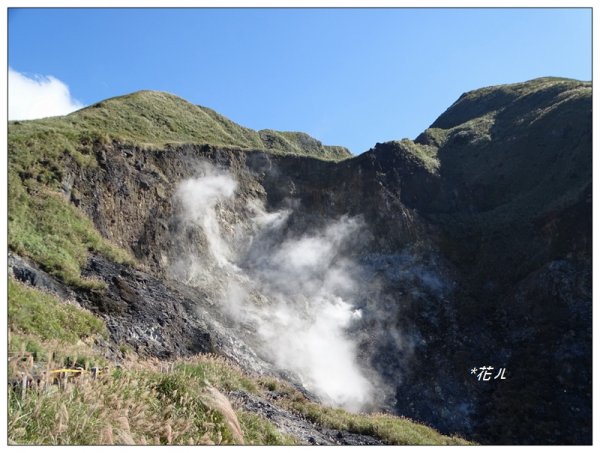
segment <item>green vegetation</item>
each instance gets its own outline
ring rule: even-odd
[[[176,444],[222,444],[233,443],[233,437],[221,413],[204,405],[200,399],[202,387],[199,383],[192,381],[185,382],[185,392],[177,392],[182,388],[165,385],[167,379],[183,378],[155,371],[132,371],[114,373],[95,380],[83,376],[63,388],[46,387],[29,391],[24,398],[19,391],[9,389],[9,441],[16,444],[61,445],[110,445],[114,444],[137,445],[153,444],[157,445]]]
[[[436,172],[439,167],[439,161],[437,158],[437,147],[418,144],[408,139],[403,139],[403,140],[395,142],[407,153],[415,158],[430,172]]]
[[[298,440],[277,430],[276,426],[261,415],[239,409],[234,410],[224,396],[233,381],[229,379],[222,380],[218,374],[224,371],[231,376],[237,375],[237,382],[254,379],[254,393],[261,395],[272,380],[262,381],[245,375],[237,368],[222,358],[208,355],[191,358],[182,363],[177,363],[168,371],[155,361],[137,361],[95,380],[85,375],[60,388],[44,386],[28,390],[24,396],[19,388],[9,388],[9,441],[16,444],[64,445],[127,444],[131,445],[160,444],[207,444],[294,445]],[[378,437],[388,444],[403,445],[465,445],[469,443],[459,438],[443,436],[432,429],[403,418],[381,414],[367,415],[349,413],[341,409],[326,408],[310,401],[287,384],[278,381],[277,387],[281,396],[271,403],[298,413],[317,425]],[[204,379],[206,375],[215,376],[223,385]],[[57,363],[48,363],[48,369],[63,366]],[[194,367],[205,369],[207,374],[195,372]]]
[[[299,443],[291,436],[280,433],[273,424],[263,417],[263,416],[242,410],[235,412],[244,432],[245,445],[295,445]]]
[[[497,232],[513,229],[550,212],[555,212],[575,203],[591,182],[590,126],[591,122],[591,83],[557,78],[542,78],[523,83],[485,88],[466,93],[434,123],[434,127],[427,130],[426,134],[439,140],[440,146],[438,153],[444,178],[451,183],[466,188],[468,203],[436,217],[461,235],[478,234],[482,231]]]
[[[68,366],[82,366],[87,367],[106,364],[107,360],[91,350],[88,344],[100,336],[105,338],[109,335],[104,321],[78,306],[64,303],[52,295],[27,286],[9,277],[8,282],[8,319],[9,337],[8,348],[12,366],[9,367],[9,375],[16,376],[19,371],[23,371],[20,361],[27,358],[31,360],[30,366],[39,368],[38,364],[54,363],[57,367]]]
[[[503,94],[509,95],[515,98],[556,87],[559,87],[561,91],[575,89],[583,87],[590,87],[592,83],[568,78],[554,77],[541,77],[527,81],[510,84],[499,85],[486,87],[470,91],[463,96],[460,100],[467,101],[480,100],[492,94],[496,95]]]
[[[222,393],[215,389],[210,382],[178,366],[168,371],[155,361],[135,361],[122,368],[103,374],[95,380],[88,374],[73,378],[65,385],[59,387],[46,384],[33,387],[24,392],[18,387],[9,387],[9,443],[23,445],[110,445],[115,444],[138,445],[197,445],[233,444],[266,445],[296,444],[296,440],[278,432],[275,426],[261,416],[240,410],[234,411]],[[8,378],[17,378],[22,371],[35,376],[37,358],[32,367],[25,359],[29,356],[23,352],[18,356],[12,355]],[[194,361],[216,377],[226,364],[225,360],[212,356],[198,356]],[[44,356],[47,361],[43,369],[53,369],[74,365],[73,361],[54,361],[59,355],[48,350]],[[93,355],[85,364],[86,368],[105,363]]]
[[[389,445],[470,445],[470,443],[458,437],[450,437],[442,435],[433,429],[407,419],[385,414],[371,414],[367,415],[350,413],[341,409],[327,408],[314,403],[306,402],[291,403],[290,407],[303,415],[312,422],[321,426],[373,436],[379,438]]]
[[[46,370],[79,367],[86,369],[106,366],[109,362],[91,346],[95,337],[106,335],[106,327],[103,321],[83,309],[61,302],[53,296],[26,286],[9,278],[9,382],[20,382],[24,374],[41,381],[24,391],[19,385],[8,387],[9,443],[25,445],[172,444],[296,444],[295,440],[278,432],[274,425],[259,415],[233,410],[221,392],[238,389],[259,393],[259,384],[232,364],[217,356],[200,356],[179,361],[173,365],[152,360],[144,361],[128,357],[135,354],[129,349],[124,367],[101,375],[93,380],[89,372],[62,382],[61,386],[51,385],[52,379]]]
[[[571,79],[552,77],[544,77],[520,83],[492,86],[478,89],[465,93],[433,123],[432,128],[450,129],[473,119],[504,108],[519,99],[528,98],[528,102],[543,93],[551,95],[561,93],[565,94],[580,91],[591,91],[591,82],[585,82]],[[531,105],[527,105],[526,112],[531,113]]]
[[[556,78],[542,78],[523,83],[483,88],[464,94],[425,131],[419,142],[437,144],[442,184],[441,197],[432,201],[428,219],[441,226],[449,234],[442,244],[443,249],[455,256],[455,261],[468,266],[468,277],[474,287],[479,287],[497,273],[496,285],[513,284],[541,267],[552,257],[564,256],[563,247],[571,247],[569,238],[579,242],[585,223],[581,216],[588,210],[586,205],[591,198],[592,172],[592,83]]]
[[[111,244],[99,234],[90,220],[79,210],[72,206],[60,192],[63,178],[71,156],[76,164],[83,167],[94,166],[96,161],[91,152],[91,146],[100,139],[99,135],[83,129],[77,133],[66,125],[63,117],[9,124],[8,199],[8,241],[10,249],[37,262],[44,270],[70,284],[81,287],[101,288],[104,283],[82,278],[79,270],[86,261],[89,251],[101,253],[118,262],[133,264],[133,260],[127,252]]]
[[[58,340],[70,343],[96,335],[107,336],[107,330],[104,322],[92,314],[76,306],[62,303],[53,296],[24,285],[9,277],[8,284],[8,314],[9,326],[13,331],[35,335],[43,340]]]
[[[300,132],[283,132],[267,129],[258,132],[261,140],[268,149],[276,151],[282,151],[286,154],[305,155],[322,159],[333,160],[343,160],[352,156],[346,148],[338,146],[326,146],[306,133]]]
[[[82,287],[101,287],[102,283],[80,277],[80,268],[87,258],[88,251],[100,252],[120,262],[133,262],[127,253],[104,240],[86,216],[70,204],[59,192],[69,156],[73,158],[76,164],[85,167],[92,166],[96,163],[91,153],[93,137],[91,133],[83,131],[78,135],[66,127],[62,118],[52,118],[47,120],[9,123],[8,149],[9,153],[8,170],[8,204],[9,208],[8,225],[8,243],[10,249],[23,256],[29,257],[41,265],[46,271],[70,284]]]
[[[454,436],[450,437],[443,435],[431,428],[414,422],[408,419],[386,414],[361,414],[351,413],[339,408],[324,407],[309,400],[289,384],[274,378],[264,378],[259,381],[265,389],[278,394],[277,402],[288,409],[298,413],[317,425],[376,437],[382,440],[385,444],[394,445],[473,445],[459,437]]]
[[[95,143],[108,143],[112,141],[151,149],[163,148],[167,145],[196,144],[206,144],[272,151],[281,153],[307,155],[320,158],[338,160],[352,156],[344,147],[324,147],[320,142],[305,134],[293,132],[257,131],[238,125],[211,109],[195,105],[168,93],[153,91],[140,91],[124,96],[108,99],[63,117],[30,121],[12,122],[9,126],[9,138],[12,146],[25,145],[34,149],[39,142],[54,153],[60,153],[65,149],[70,152],[79,150],[82,143],[89,148]],[[274,143],[267,143],[263,138],[266,132],[280,138]],[[88,154],[82,151],[81,159],[86,161]]]
[[[223,391],[240,388],[258,392],[258,385],[238,368],[215,356],[201,356],[171,365],[152,360],[141,361],[134,357],[122,367],[93,379],[89,372],[62,382],[61,386],[51,385],[52,378],[45,371],[65,368],[107,366],[107,360],[95,350],[87,340],[106,333],[104,322],[82,309],[61,302],[51,296],[9,279],[9,382],[20,382],[23,374],[42,380],[24,391],[20,386],[8,386],[9,443],[25,445],[170,444],[294,444],[295,440],[279,433],[271,423],[260,416],[238,411],[240,421],[226,399],[213,385]]]
[[[50,274],[58,277],[67,283],[78,287],[97,288],[103,287],[103,282],[83,278],[80,274],[81,266],[85,264],[89,251],[101,253],[117,262],[133,264],[133,260],[128,253],[110,243],[100,235],[90,220],[83,213],[73,206],[61,195],[42,185],[31,183],[33,195],[27,191],[15,173],[9,173],[9,229],[8,240],[10,249],[22,256],[31,258]]]
[[[225,391],[242,390],[252,393],[258,393],[258,387],[255,380],[246,375],[240,368],[229,362],[221,359],[215,356],[211,361],[198,361],[197,359],[180,361],[174,369],[202,382],[206,381]]]

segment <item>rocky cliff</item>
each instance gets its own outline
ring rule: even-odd
[[[115,355],[119,344],[128,344],[140,354],[166,358],[204,352],[221,353],[253,373],[279,375],[318,400],[356,410],[386,411],[425,423],[447,434],[457,433],[484,444],[591,444],[591,224],[591,83],[546,77],[519,84],[485,88],[464,94],[417,139],[383,143],[354,158],[341,147],[327,147],[304,134],[246,130],[216,113],[163,93],[145,92],[108,100],[62,118],[9,124],[9,266],[15,278],[81,304],[106,320]],[[487,366],[505,370],[505,379],[478,380],[472,369]]]

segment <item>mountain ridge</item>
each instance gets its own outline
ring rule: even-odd
[[[8,124],[13,130],[12,135],[18,135],[18,127],[40,125],[62,129],[63,134],[77,140],[78,134],[80,139],[89,139],[107,142],[113,140],[140,146],[148,146],[156,149],[168,145],[173,146],[179,144],[209,144],[217,146],[238,146],[249,149],[261,149],[279,153],[304,154],[325,159],[341,159],[351,157],[351,153],[344,147],[326,145],[304,133],[267,130],[255,131],[237,124],[210,108],[192,104],[176,95],[164,92],[148,90],[141,90],[132,93],[103,100],[62,117],[53,117],[39,120],[21,121],[14,121]]]

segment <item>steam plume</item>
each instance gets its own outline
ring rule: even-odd
[[[236,320],[253,326],[264,356],[281,368],[295,373],[306,387],[327,402],[357,411],[373,399],[373,387],[357,362],[356,346],[347,333],[354,321],[361,318],[362,313],[354,307],[353,296],[357,290],[356,265],[343,253],[347,243],[362,227],[360,220],[344,217],[333,221],[323,229],[294,236],[286,227],[290,211],[267,212],[260,200],[252,199],[246,203],[246,221],[240,224],[222,228],[219,214],[234,197],[237,183],[230,175],[205,166],[202,176],[181,182],[176,194],[182,208],[181,219],[184,223],[201,228],[206,240],[208,256],[216,265],[212,270],[212,285],[221,288],[220,297],[223,309]],[[192,274],[190,280],[207,282],[205,272],[202,279],[198,280]],[[201,266],[191,267],[191,273],[200,272]],[[187,262],[195,262],[200,257],[191,257]]]

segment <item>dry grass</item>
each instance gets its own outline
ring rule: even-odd
[[[275,391],[278,398],[271,403],[301,415],[317,425],[378,437],[388,444],[403,445],[425,444],[430,445],[468,444],[460,438],[443,436],[434,430],[406,419],[384,414],[352,414],[341,409],[327,408],[312,402],[288,383],[272,378],[250,376],[224,358],[214,355],[203,355],[167,362],[154,359],[142,360],[133,353],[128,355],[120,368],[113,367],[93,380],[92,374],[84,372],[77,377],[57,380],[59,385],[53,385],[48,371],[65,367],[80,366],[88,370],[92,367],[106,365],[106,359],[96,354],[91,346],[82,342],[68,346],[58,340],[42,340],[34,336],[11,332],[10,343],[8,414],[8,443],[24,445],[294,445],[300,441],[278,431],[277,427],[261,415],[233,408],[225,394],[231,390],[243,390],[269,398]],[[28,351],[27,342],[35,342],[36,355]],[[28,375],[30,384],[24,388],[19,384]]]
[[[23,445],[218,445],[222,444],[295,443],[280,435],[269,422],[244,415],[242,423],[223,392],[208,382],[205,376],[215,376],[227,367],[227,360],[213,356],[203,356],[167,364],[156,360],[137,360],[133,357],[120,368],[115,368],[95,379],[87,372],[77,377],[60,381],[60,385],[53,385],[47,371],[64,367],[64,360],[54,360],[64,356],[50,349],[51,343],[43,342],[45,362],[35,360],[32,354],[23,349],[13,351],[9,368],[10,381],[15,384],[9,387],[9,443]],[[241,381],[240,370],[233,366],[221,381],[221,390]],[[202,376],[190,373],[190,368],[194,363],[206,371]],[[24,390],[20,384],[24,375],[30,376],[30,384]],[[93,350],[81,344],[79,353],[84,351],[93,358]],[[97,362],[87,359],[86,368],[104,363],[100,358]],[[14,334],[10,337],[14,343],[19,336]]]
[[[202,394],[201,399],[204,404],[211,409],[219,412],[223,417],[236,443],[242,445],[244,444],[244,439],[243,432],[235,412],[226,396],[224,395],[211,385],[207,385]]]
[[[234,382],[240,382],[240,377],[232,378],[240,371],[232,366],[229,372],[230,376],[222,381],[220,389],[208,382],[205,377],[189,372],[193,364],[215,373],[228,365],[226,360],[212,356],[199,356],[169,364],[153,360],[135,362],[135,367],[115,369],[93,380],[89,373],[63,383],[59,386],[51,385],[46,378],[24,390],[18,385],[9,387],[9,442],[13,444],[32,445],[193,445],[247,444],[251,445],[294,444],[298,441],[282,434],[264,417],[244,411],[235,411],[222,391]],[[256,379],[255,384],[261,393],[267,390],[279,393],[276,404],[300,414],[317,425],[375,436],[392,445],[434,445],[469,444],[460,438],[443,436],[430,428],[402,418],[384,414],[352,414],[340,409],[326,408],[310,401],[288,384],[272,379]],[[42,367],[36,366],[31,355],[14,356],[9,371],[16,383],[26,373],[30,375],[64,365],[50,360]]]

